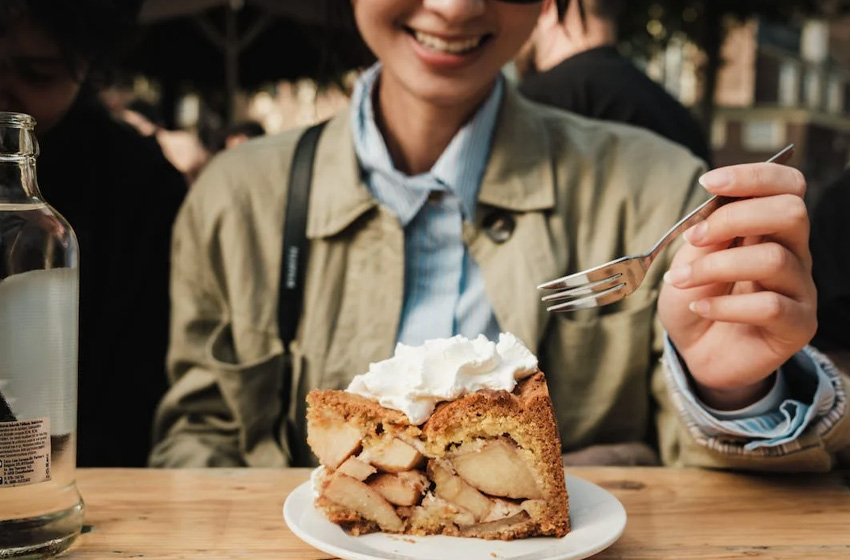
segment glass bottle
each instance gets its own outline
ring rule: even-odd
[[[0,558],[45,558],[66,549],[80,532],[84,518],[83,504],[75,482],[78,314],[78,245],[74,232],[66,221],[42,199],[36,180],[37,142],[34,135],[35,119],[25,114],[0,112]]]

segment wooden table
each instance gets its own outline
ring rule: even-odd
[[[692,469],[642,468],[572,468],[568,472],[606,488],[622,502],[629,516],[625,532],[618,542],[595,559],[669,559],[674,560],[759,558],[764,559],[850,559],[850,472],[793,476],[759,476]],[[281,508],[286,495],[309,476],[309,470],[173,470],[83,469],[78,472],[78,483],[87,505],[87,525],[77,542],[61,557],[67,560],[133,558],[164,560],[185,559],[314,560],[329,557],[301,542],[288,530],[282,519]]]

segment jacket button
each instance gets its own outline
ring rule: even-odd
[[[515,220],[511,214],[501,211],[495,211],[485,216],[482,222],[482,226],[486,235],[494,242],[501,244],[508,240],[511,236],[515,227]]]
[[[439,204],[444,197],[445,193],[444,191],[435,190],[431,190],[428,195],[427,199],[429,203],[435,204]]]

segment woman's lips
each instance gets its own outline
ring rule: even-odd
[[[470,51],[476,47],[482,42],[484,35],[480,35],[456,38],[446,38],[433,34],[417,30],[412,30],[412,34],[417,41],[428,48],[442,53],[459,54],[463,54]]]
[[[407,29],[413,43],[414,51],[417,55],[426,65],[439,69],[448,69],[461,67],[470,63],[481,51],[481,47],[489,40],[489,35],[480,35],[461,37],[444,37],[417,30]]]

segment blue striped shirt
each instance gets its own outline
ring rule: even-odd
[[[360,77],[353,93],[351,114],[355,151],[368,187],[377,200],[397,216],[405,232],[405,273],[404,300],[397,341],[420,346],[425,340],[461,334],[470,338],[483,334],[492,340],[497,339],[500,330],[479,270],[462,241],[462,224],[473,217],[504,87],[500,79],[475,115],[456,134],[429,172],[409,177],[395,168],[375,119],[372,95],[381,66],[377,63]],[[823,365],[816,352],[808,349],[798,354],[777,374],[774,388],[760,401],[742,410],[729,412],[712,410],[700,402],[691,389],[686,371],[668,338],[664,356],[668,385],[677,408],[698,441],[728,452],[729,436],[743,438],[742,452],[761,455],[794,450],[801,433],[810,426],[826,431],[835,422],[830,417],[840,385],[838,372]],[[811,395],[789,395],[786,377],[791,375],[811,378],[801,385],[815,387]]]
[[[491,140],[503,92],[503,83],[498,80],[490,95],[469,121],[459,130],[428,173],[410,176],[396,170],[375,119],[372,97],[373,88],[381,69],[377,64],[360,76],[353,95],[352,112],[355,150],[369,189],[380,203],[395,213],[405,231],[405,254],[404,301],[397,341],[416,346],[429,339],[450,337],[459,333],[471,339],[483,334],[492,340],[497,339],[500,330],[479,269],[462,241],[463,220],[471,221],[475,213],[479,188],[489,154]]]

